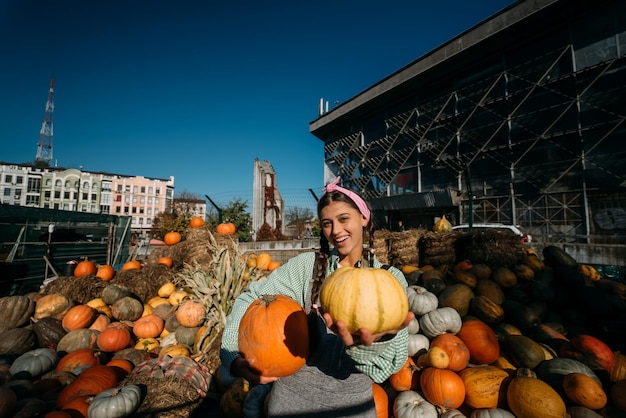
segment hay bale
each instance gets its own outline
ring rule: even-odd
[[[476,265],[480,263],[489,265],[493,267],[512,267],[516,264],[522,261],[522,257],[524,252],[523,245],[519,236],[506,232],[494,230],[482,230],[459,234],[455,243],[455,250],[457,257],[457,261],[465,259],[469,260]]]
[[[85,304],[93,299],[101,297],[102,291],[107,285],[107,283],[94,275],[81,276],[83,277],[67,276],[60,276],[51,281],[41,289],[39,293],[43,295],[58,293],[65,295],[76,303],[81,304]]]
[[[138,299],[145,303],[152,297],[158,294],[158,289],[168,281],[163,275],[167,267],[163,265],[154,265],[139,269],[131,270],[123,270],[116,272],[115,276],[111,279],[109,283],[127,287]]]
[[[379,261],[385,264],[391,264],[389,260],[389,249],[388,242],[391,232],[383,229],[384,230],[378,230],[374,233],[373,246],[374,253]]]
[[[198,393],[194,386],[185,379],[179,378],[175,376],[157,377],[152,377],[145,374],[127,376],[120,386],[124,386],[133,384],[138,386],[146,393],[139,408],[133,415],[137,417],[164,418],[172,418],[189,417],[196,408],[202,403],[203,399]]]
[[[428,265],[437,266],[454,264],[457,258],[455,251],[454,243],[459,233],[440,233],[429,231],[425,231],[420,238],[418,242],[419,266]]]

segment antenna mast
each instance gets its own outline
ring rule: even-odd
[[[41,129],[36,157],[36,161],[43,161],[48,163],[52,160],[53,148],[52,142],[53,134],[53,122],[54,100],[54,78],[51,78],[50,87]]]

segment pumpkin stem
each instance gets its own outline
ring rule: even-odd
[[[266,307],[276,300],[276,295],[266,294],[262,295],[261,295],[259,299],[259,304],[261,304],[265,306]]]

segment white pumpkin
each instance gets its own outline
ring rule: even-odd
[[[476,409],[471,412],[470,418],[516,418],[514,414],[513,414],[507,410],[499,408],[490,408],[488,409]]]
[[[407,293],[409,304],[409,309],[418,317],[423,315],[436,309],[439,303],[437,295],[420,286],[415,285],[407,287]]]
[[[424,399],[417,391],[410,390],[400,392],[394,401],[393,410],[395,418],[438,418],[439,415],[436,407]]]
[[[428,351],[430,346],[430,340],[423,334],[418,333],[416,334],[409,334],[408,351],[408,356],[412,357],[420,352],[424,351]]]
[[[429,338],[433,338],[444,333],[457,334],[461,328],[462,324],[462,320],[458,311],[451,307],[442,307],[431,311],[419,318],[421,332]]]

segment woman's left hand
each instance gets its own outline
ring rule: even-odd
[[[359,345],[371,346],[373,343],[378,341],[386,335],[395,335],[401,330],[407,327],[410,322],[415,318],[414,313],[409,311],[403,323],[399,328],[387,331],[383,333],[373,334],[368,330],[364,328],[359,329],[354,335],[350,333],[345,322],[340,320],[335,323],[329,313],[324,313],[323,317],[327,327],[337,334],[342,340],[347,347]]]

